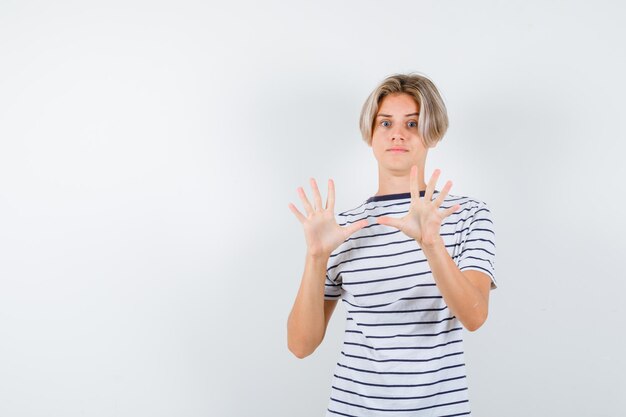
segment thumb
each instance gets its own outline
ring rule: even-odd
[[[382,216],[377,218],[377,222],[382,225],[385,225],[394,227],[400,229],[401,221],[401,219],[386,216]]]
[[[359,221],[355,223],[354,223],[346,228],[346,235],[349,236],[356,232],[357,231],[368,225],[368,221],[365,219],[363,219]]]
[[[453,214],[458,210],[461,208],[460,204],[457,204],[443,211],[443,218],[445,218]]]

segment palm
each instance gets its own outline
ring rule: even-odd
[[[408,213],[403,218],[382,217],[378,218],[378,223],[395,227],[411,238],[415,239],[420,246],[433,243],[440,239],[440,230],[443,219],[453,213],[461,207],[458,204],[440,212],[439,207],[444,200],[453,182],[448,181],[436,199],[432,200],[432,196],[439,174],[439,170],[435,170],[427,186],[425,193],[424,198],[420,198],[417,179],[417,169],[414,165],[411,170],[410,186],[411,192],[411,201]]]
[[[327,211],[315,212],[306,216],[307,218],[303,225],[307,246],[311,252],[318,253],[329,253],[341,244],[345,239],[344,235],[344,230],[337,224],[333,214]]]
[[[314,200],[314,206],[310,203],[301,187],[297,189],[306,211],[306,216],[301,213],[294,205],[290,203],[289,207],[303,225],[308,252],[313,255],[321,255],[328,256],[352,234],[366,225],[368,220],[361,220],[348,226],[342,227],[337,224],[334,213],[334,185],[331,179],[328,183],[329,192],[327,202],[325,207],[322,206],[322,199],[314,179],[311,179],[311,185],[313,190]]]
[[[415,204],[411,204],[409,211],[400,221],[400,226],[399,228],[403,233],[419,242],[427,242],[432,241],[438,237],[443,218],[437,210],[433,211],[424,204],[419,206]]]

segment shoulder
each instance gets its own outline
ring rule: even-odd
[[[364,202],[351,209],[340,212],[336,215],[341,216],[351,216],[358,215],[364,212],[365,211],[367,202]]]
[[[470,196],[458,195],[452,194],[448,194],[445,198],[441,206],[449,207],[458,204],[461,206],[460,210],[456,213],[460,214],[465,213],[466,216],[470,216],[480,210],[483,211],[490,211],[487,203],[483,200]]]
[[[335,214],[338,223],[343,226],[347,224],[356,222],[367,217],[369,209],[367,202],[363,202],[357,206],[348,210],[342,211]]]
[[[447,195],[441,207],[446,208],[459,204],[460,208],[449,217],[453,224],[460,224],[465,227],[485,229],[493,233],[493,222],[491,210],[488,204],[483,200],[472,196],[454,195]]]
[[[448,195],[441,207],[449,207],[458,204],[462,207],[451,215],[452,223],[459,225],[461,229],[466,230],[473,236],[479,235],[482,237],[492,240],[495,233],[494,223],[491,211],[488,204],[484,200],[468,196]]]

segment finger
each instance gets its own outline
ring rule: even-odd
[[[443,188],[439,193],[435,201],[436,206],[439,207],[443,202],[452,186],[452,182],[448,180]]]
[[[294,204],[290,203],[289,204],[289,208],[294,214],[301,223],[303,223],[306,219],[304,215],[296,208]]]
[[[334,183],[332,179],[328,179],[328,194],[326,208],[334,212],[335,196],[335,192]]]
[[[323,206],[320,192],[316,182],[314,178],[310,179],[311,186],[313,190],[313,194],[315,205],[315,210],[321,210]]]
[[[365,219],[363,219],[359,221],[350,225],[345,228],[346,234],[346,238],[354,233],[359,230],[368,225],[368,221]]]
[[[443,211],[443,217],[441,218],[445,218],[453,214],[458,211],[461,207],[461,205],[457,204]]]
[[[439,169],[435,169],[427,185],[427,186],[424,197],[427,202],[430,202],[438,179],[440,174],[440,170]]]
[[[411,202],[417,202],[420,198],[418,181],[417,174],[417,166],[413,165],[411,168],[410,175],[410,186]]]
[[[312,214],[314,210],[309,201],[302,187],[298,187],[298,193],[301,200],[303,204],[308,215]]]
[[[377,218],[377,222],[380,224],[393,227],[400,229],[401,221],[400,219],[395,218],[386,216],[382,216]]]

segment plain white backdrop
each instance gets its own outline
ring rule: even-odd
[[[623,257],[626,223],[624,218],[626,57],[625,5],[617,1],[318,1],[314,2],[90,1],[3,1],[0,5],[0,416],[321,416],[326,409],[332,372],[341,344],[344,311],[338,307],[322,346],[310,357],[299,361],[286,348],[286,320],[301,278],[305,249],[302,228],[287,206],[290,201],[300,205],[295,189],[316,177],[325,196],[328,177],[336,182],[338,212],[355,207],[377,190],[376,162],[357,131],[360,107],[372,88],[390,73],[418,71],[430,77],[440,89],[449,109],[450,130],[427,160],[426,177],[440,167],[442,182],[453,180],[452,193],[477,197],[492,209],[498,242],[496,270],[499,288],[491,293],[489,321],[475,333],[466,332],[466,355],[473,413],[476,417],[575,416],[613,416],[626,414],[623,320],[626,315]]]

